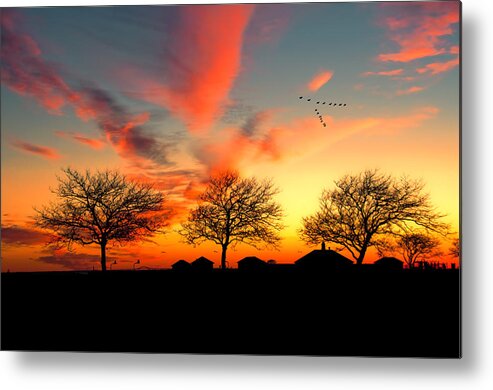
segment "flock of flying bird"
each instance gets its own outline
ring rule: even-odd
[[[328,104],[324,101],[314,101],[314,104],[319,105],[324,105],[334,107],[344,107],[348,105],[345,103],[335,103],[329,102]],[[317,109],[319,108],[315,108],[315,113],[316,115],[319,119],[321,124],[325,127],[327,126],[323,118],[322,113]],[[311,102],[312,98],[306,98],[306,99],[302,96],[300,96],[299,99],[302,100],[304,99],[308,102]]]

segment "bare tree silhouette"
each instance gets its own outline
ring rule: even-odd
[[[452,243],[451,247],[449,249],[449,254],[453,256],[454,257],[459,258],[460,256],[460,242],[459,238],[455,238]]]
[[[221,246],[221,268],[226,269],[226,257],[228,246],[244,243],[257,248],[261,244],[276,247],[280,239],[277,233],[284,227],[280,221],[283,216],[283,212],[279,204],[272,199],[279,192],[270,180],[259,181],[255,178],[241,178],[237,172],[227,171],[211,177],[206,189],[199,197],[199,204],[190,213],[187,222],[183,223],[179,233],[184,237],[185,241],[191,244],[199,244],[205,241],[211,241]]]
[[[93,174],[88,170],[84,174],[69,168],[63,170],[65,177],[58,177],[58,187],[51,190],[59,199],[40,209],[35,209],[36,213],[35,219],[36,225],[52,232],[52,239],[50,243],[57,246],[66,246],[70,251],[73,244],[87,245],[98,244],[101,249],[101,263],[102,271],[106,271],[106,245],[111,241],[121,243],[138,240],[157,232],[166,225],[169,214],[164,208],[164,197],[162,193],[153,189],[151,185],[131,181],[117,171],[98,171]]]
[[[404,235],[397,240],[396,246],[400,251],[404,260],[410,269],[414,267],[415,262],[419,259],[424,259],[434,255],[440,254],[437,250],[440,244],[437,238],[425,233],[417,232],[411,232]]]
[[[299,232],[301,238],[307,243],[316,245],[322,242],[330,242],[341,246],[349,251],[358,264],[362,264],[368,248],[377,244],[382,237],[389,234],[402,234],[409,231],[414,227],[419,226],[426,230],[444,234],[448,231],[448,225],[440,221],[444,215],[437,212],[431,204],[428,195],[423,193],[424,184],[420,181],[412,180],[406,177],[396,179],[389,175],[382,174],[377,170],[368,170],[356,175],[346,175],[335,182],[336,188],[332,190],[324,190],[320,199],[320,209],[313,215],[302,219],[302,227]]]

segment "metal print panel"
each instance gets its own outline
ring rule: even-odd
[[[460,358],[460,328],[459,154],[460,129],[460,2],[435,2],[388,2],[24,8],[1,8],[1,58],[2,204],[1,347],[7,350],[326,355]]]

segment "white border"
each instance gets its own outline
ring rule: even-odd
[[[492,142],[493,127],[491,123],[493,66],[491,44],[493,40],[492,2],[481,0],[463,0],[463,188],[462,198],[463,248],[463,315],[464,335],[462,360],[380,359],[354,358],[267,357],[237,356],[105,354],[66,353],[22,353],[0,352],[0,388],[5,389],[119,389],[152,389],[156,388],[203,389],[324,389],[332,388],[357,389],[490,389],[493,382],[493,323],[492,319],[493,307],[493,259],[491,255],[493,180]],[[49,1],[3,0],[1,6],[75,5],[110,4],[163,4],[163,1],[91,1],[87,0],[69,1]],[[172,3],[200,3],[200,1],[189,0]]]

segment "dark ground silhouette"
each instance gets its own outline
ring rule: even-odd
[[[142,271],[30,273],[3,273],[1,283],[2,314],[1,341],[2,350],[101,351],[134,352],[280,354],[366,356],[460,357],[460,295],[459,270],[400,271],[369,271],[364,268],[329,272],[303,272],[292,269],[274,269],[262,272],[243,272],[236,270],[215,270],[210,272]]]

